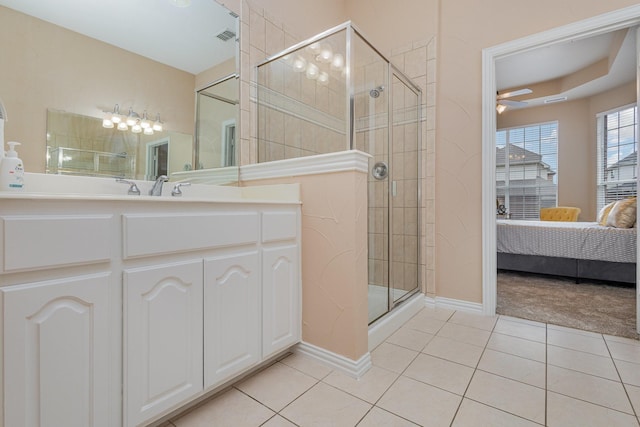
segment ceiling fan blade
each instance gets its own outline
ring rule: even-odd
[[[523,107],[527,105],[528,103],[524,101],[520,101],[501,99],[498,103],[506,106],[514,108]]]
[[[523,89],[512,91],[507,92],[500,94],[497,95],[497,99],[500,100],[512,97],[529,94],[532,93],[532,90],[528,88],[523,88]]]

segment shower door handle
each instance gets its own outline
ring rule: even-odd
[[[380,180],[384,180],[388,175],[388,166],[384,161],[380,161],[376,163],[375,163],[372,169],[372,174],[375,179]]]

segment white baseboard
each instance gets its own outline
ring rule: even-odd
[[[385,340],[424,307],[424,296],[421,292],[413,296],[376,322],[369,328],[368,337],[368,349],[371,351]]]
[[[424,297],[424,304],[426,307],[437,308],[444,308],[479,314],[483,314],[483,304],[470,302],[462,300],[453,299],[442,297]]]
[[[294,352],[304,354],[304,355],[354,378],[358,379],[370,369],[371,365],[371,354],[368,352],[356,361],[322,348],[303,342],[299,342],[294,348]]]

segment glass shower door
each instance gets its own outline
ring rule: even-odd
[[[400,302],[417,290],[419,281],[419,206],[419,161],[420,157],[419,144],[419,92],[400,75],[392,71],[391,78],[392,89],[391,108],[391,163],[389,187],[391,212],[390,217],[391,230],[390,237],[390,307]]]

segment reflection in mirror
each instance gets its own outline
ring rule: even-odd
[[[47,142],[46,173],[89,176],[118,177],[130,179],[138,179],[155,180],[158,176],[191,169],[192,149],[192,135],[171,131],[157,132],[153,135],[148,135],[104,127],[101,119],[55,110],[47,110]]]
[[[236,132],[238,97],[238,88],[237,75],[231,75],[197,92],[196,121],[196,169],[208,169],[221,167],[236,166],[236,141],[237,137]]]
[[[190,7],[176,8],[170,0],[113,0],[109,2],[66,0],[52,2],[37,0],[0,0],[0,38],[12,41],[3,46],[3,64],[0,68],[0,94],[9,118],[5,126],[5,139],[22,142],[20,154],[27,172],[67,173],[151,179],[166,167],[168,172],[198,169],[193,160],[199,156],[203,167],[215,168],[235,162],[208,156],[204,152],[222,152],[222,147],[206,146],[223,141],[220,135],[201,142],[202,157],[194,149],[197,90],[238,72],[239,20],[237,15],[213,0],[190,2]],[[141,134],[127,135],[114,129],[100,129],[84,126],[95,120],[101,122],[116,104],[125,116],[130,108],[142,115],[146,110],[153,121],[159,113],[165,130],[150,136]],[[47,113],[50,109],[52,113],[65,111],[66,117],[55,123]],[[231,133],[236,129],[226,124],[231,119],[224,114],[225,125]],[[237,101],[237,95],[222,95],[225,100]],[[63,124],[74,122],[72,129],[62,129]],[[234,149],[225,146],[227,156]],[[188,146],[189,153],[182,152]]]

